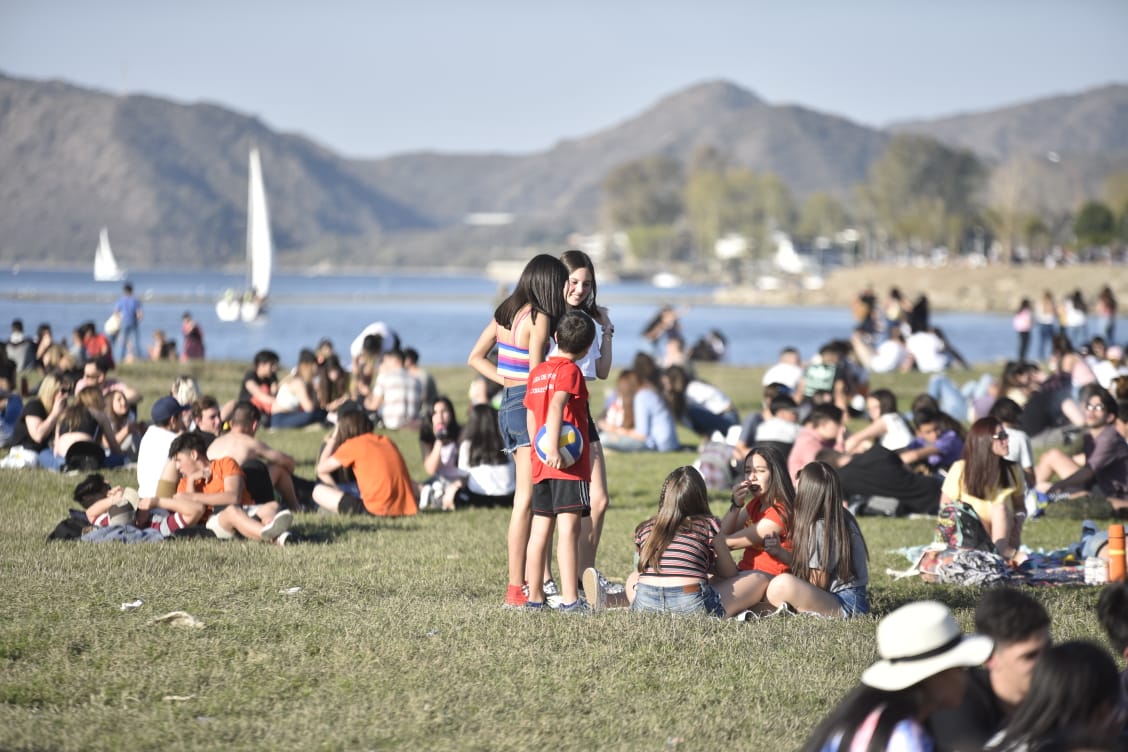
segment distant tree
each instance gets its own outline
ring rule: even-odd
[[[869,217],[880,235],[886,236],[895,242],[919,249],[931,244],[944,243],[956,251],[965,227],[969,226],[979,211],[974,199],[983,180],[983,169],[976,157],[968,151],[951,149],[928,137],[901,134],[894,137],[881,157],[874,162],[860,193]]]
[[[684,170],[680,162],[669,156],[657,155],[626,163],[616,168],[605,178],[603,186],[603,207],[605,219],[615,228],[625,228],[656,225],[673,225],[683,213]]]
[[[828,237],[846,228],[850,222],[848,214],[840,202],[833,196],[827,193],[815,193],[807,198],[800,210],[796,230],[798,236],[805,239],[814,239],[821,236]]]
[[[1128,210],[1128,170],[1122,170],[1106,176],[1103,186],[1103,195],[1106,205],[1122,213]]]
[[[687,184],[685,202],[688,221],[698,253],[711,254],[718,238],[731,233],[741,234],[747,239],[754,255],[761,255],[769,246],[768,240],[773,230],[790,230],[794,223],[795,211],[789,188],[774,174],[759,174],[747,169],[741,168],[722,171],[700,170],[692,173]]]
[[[1096,201],[1089,201],[1082,206],[1074,222],[1074,232],[1080,245],[1084,247],[1104,246],[1110,244],[1116,235],[1116,221],[1112,211],[1104,203]]]

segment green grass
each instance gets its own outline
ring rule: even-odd
[[[0,471],[0,574],[5,585],[0,613],[0,749],[374,749],[521,750],[534,748],[640,750],[751,746],[792,750],[873,659],[874,617],[845,623],[796,617],[746,623],[641,617],[622,611],[577,618],[504,611],[506,510],[478,510],[389,521],[300,514],[295,528],[312,542],[283,549],[255,543],[193,540],[134,546],[43,543],[47,533],[66,513],[75,478],[38,471]],[[631,568],[633,526],[652,512],[660,482],[671,468],[694,460],[686,454],[608,457],[611,507],[598,559],[607,575],[620,580]],[[861,523],[871,551],[871,601],[878,616],[912,599],[934,597],[949,603],[968,627],[978,591],[929,585],[913,579],[894,582],[884,571],[909,565],[893,549],[930,540],[931,521],[864,518]],[[1045,588],[1032,591],[1053,613],[1055,638],[1087,637],[1104,643],[1094,616],[1097,588]],[[758,399],[761,369],[703,369],[747,411]],[[321,431],[264,433],[266,441],[296,455],[304,475],[311,475]],[[148,406],[178,371],[173,365],[123,367],[120,376],[143,389]],[[1077,521],[1051,518],[1030,523],[1026,538],[1032,546],[1056,547],[1076,537]],[[222,400],[233,397],[244,365],[206,364],[195,375]],[[468,370],[433,369],[440,386],[464,407]],[[152,624],[152,618],[173,610],[187,611],[206,624],[199,630]],[[416,478],[424,475],[414,434],[393,433]],[[905,400],[924,384],[921,377],[885,378]],[[137,611],[122,612],[122,602],[144,599]],[[113,471],[111,481],[132,482],[129,471]],[[718,512],[728,500],[717,494]]]

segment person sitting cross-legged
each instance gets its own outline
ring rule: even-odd
[[[1116,429],[1118,404],[1109,391],[1095,384],[1089,384],[1081,390],[1082,403],[1085,409],[1087,434],[1083,437],[1083,449],[1081,453],[1071,456],[1056,448],[1048,449],[1036,463],[1035,474],[1038,491],[1070,495],[1100,489],[1115,507],[1122,508],[1128,507],[1128,444]],[[1056,474],[1060,479],[1055,483],[1051,480]]]
[[[226,457],[215,460],[208,460],[206,440],[200,435],[193,432],[176,436],[169,449],[169,458],[174,460],[180,478],[175,494],[170,498],[141,499],[137,509],[144,511],[152,505],[175,513],[159,523],[162,534],[169,536],[181,527],[202,522],[220,539],[232,539],[238,534],[246,538],[284,544],[287,531],[292,521],[292,512],[279,509],[277,502],[254,505],[247,491],[243,472],[232,458]]]

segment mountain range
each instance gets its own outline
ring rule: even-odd
[[[85,265],[91,260],[99,227],[108,226],[116,254],[126,268],[238,265],[244,256],[247,154],[252,144],[260,148],[279,265],[288,267],[471,266],[530,247],[561,249],[569,232],[597,230],[602,180],[619,164],[658,153],[686,159],[701,147],[714,146],[738,164],[778,175],[799,199],[818,191],[847,196],[896,132],[917,132],[974,152],[990,165],[1052,154],[1058,170],[1058,201],[1069,208],[1098,193],[1105,174],[1128,167],[1128,85],[1115,85],[979,113],[873,128],[802,106],[769,104],[745,89],[724,81],[708,81],[669,95],[635,117],[536,153],[522,155],[411,153],[380,159],[349,159],[303,136],[273,131],[257,119],[208,103],[184,104],[147,96],[117,96],[60,82],[0,77],[0,264]],[[509,213],[515,221],[501,226],[468,226],[464,218],[473,213]]]

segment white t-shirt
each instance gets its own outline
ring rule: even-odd
[[[489,496],[504,496],[514,492],[516,484],[515,475],[515,464],[511,457],[505,464],[495,465],[479,465],[471,467],[469,463],[470,451],[470,441],[462,441],[459,446],[458,466],[460,471],[466,474],[467,489],[473,493]]]
[[[881,445],[885,448],[895,452],[908,446],[914,438],[913,433],[902,416],[896,413],[889,413],[880,415],[887,432],[882,436]]]
[[[597,379],[596,369],[597,363],[600,358],[600,350],[603,337],[603,329],[601,325],[593,320],[596,332],[592,345],[585,356],[575,363],[579,368],[585,379],[590,381]],[[559,353],[559,347],[553,339],[548,355],[549,358]]]
[[[151,498],[156,496],[157,486],[164,468],[169,459],[169,448],[178,434],[161,427],[153,425],[148,428],[142,438],[138,450],[137,464],[138,494],[141,498]]]
[[[694,380],[687,384],[685,395],[688,405],[700,407],[714,414],[719,415],[724,413],[733,408],[732,403],[728,396],[718,388],[705,382]]]
[[[906,342],[906,348],[912,356],[918,370],[924,373],[937,373],[946,370],[948,359],[943,341],[934,333],[927,331],[921,331],[910,335]]]
[[[1020,429],[1007,426],[1005,429],[1009,438],[1009,447],[1007,459],[1015,463],[1024,470],[1032,469],[1033,465],[1031,443],[1028,435]]]
[[[873,373],[889,373],[898,369],[904,361],[907,351],[903,343],[888,338],[879,345],[870,361],[869,368]]]
[[[803,370],[801,366],[784,363],[777,363],[769,368],[765,373],[761,384],[766,385],[776,383],[782,384],[789,387],[794,393],[803,374]]]
[[[377,334],[381,335],[383,339],[383,343],[382,352],[388,350],[392,349],[397,337],[396,333],[382,321],[378,321],[372,323],[365,327],[353,341],[350,346],[350,354],[352,358],[356,358],[363,350],[363,343],[365,338],[370,335]]]

